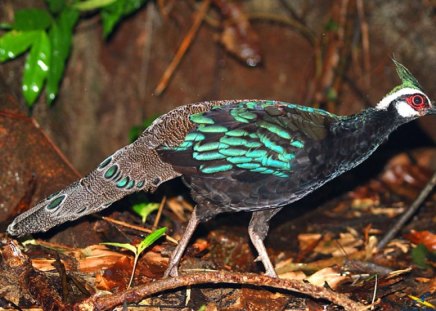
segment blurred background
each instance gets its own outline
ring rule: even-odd
[[[276,99],[294,103],[319,106],[339,114],[350,114],[375,104],[398,83],[391,60],[393,56],[406,65],[416,76],[431,98],[435,98],[436,86],[433,82],[436,65],[436,2],[429,0],[410,1],[362,0],[317,1],[277,0],[212,1],[203,17],[199,28],[162,94],[157,96],[156,88],[179,46],[186,38],[203,2],[190,0],[148,1],[138,10],[120,22],[107,39],[103,39],[100,15],[93,11],[83,12],[74,32],[72,50],[58,97],[52,108],[45,104],[45,95],[41,96],[30,113],[82,174],[87,173],[106,156],[127,143],[129,130],[148,118],[162,114],[179,105],[206,100],[242,98]],[[10,93],[16,95],[24,112],[26,108],[21,92],[21,80],[25,56],[0,65],[0,76]],[[28,7],[45,8],[44,1],[2,0],[0,18],[1,22],[11,22],[17,9]],[[428,123],[425,127],[434,139],[436,132]],[[245,30],[243,24],[247,18],[250,27]]]

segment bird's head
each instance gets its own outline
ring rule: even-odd
[[[402,82],[402,84],[396,87],[377,104],[376,109],[381,110],[393,109],[398,115],[406,120],[410,120],[415,119],[421,116],[432,114],[436,114],[436,107],[431,102],[429,98],[422,90],[422,88],[417,80],[410,72],[407,68],[395,60],[393,60],[396,67],[396,70]]]

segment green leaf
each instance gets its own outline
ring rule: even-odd
[[[339,24],[335,21],[333,19],[329,19],[329,21],[324,25],[324,29],[327,31],[335,32],[336,31],[339,29]]]
[[[148,216],[154,211],[158,210],[160,205],[159,203],[140,203],[132,206],[132,210],[140,216],[141,216],[142,220],[142,223],[145,223]]]
[[[143,5],[148,1],[146,0],[117,0],[110,5],[103,8],[101,12],[101,16],[102,20],[104,37],[107,38],[113,30],[114,28],[124,16],[128,15],[139,9]]]
[[[333,88],[335,87],[329,87],[327,91],[327,92],[326,96],[328,101],[334,102],[338,100],[338,95],[335,89]]]
[[[0,38],[0,63],[15,58],[28,49],[32,44],[38,36],[38,31],[20,32],[22,31],[10,31]]]
[[[56,14],[62,11],[65,5],[65,1],[63,0],[45,0],[51,12]]]
[[[156,230],[149,235],[143,240],[140,243],[137,247],[138,251],[138,254],[140,254],[147,248],[155,242],[161,237],[164,235],[167,229],[166,227],[159,228],[161,229]]]
[[[67,9],[62,11],[57,20],[53,24],[50,30],[49,35],[52,51],[52,55],[50,65],[50,69],[48,73],[46,90],[47,94],[47,99],[50,104],[57,96],[59,89],[59,85],[62,78],[65,66],[65,62],[69,55],[71,50],[73,30],[77,22],[80,13],[76,10],[71,9]]]
[[[87,1],[83,1],[75,3],[72,7],[79,10],[84,11],[86,11],[98,9],[109,5],[113,3],[118,0],[85,0]],[[122,0],[124,1],[126,0]]]
[[[11,30],[13,27],[13,25],[8,23],[4,23],[0,22],[0,29],[3,30]]]
[[[130,14],[134,12],[143,6],[147,1],[148,0],[127,0],[129,1],[125,1],[124,10],[123,12],[124,16]]]
[[[25,63],[22,86],[24,97],[28,105],[31,106],[41,92],[45,80],[49,69],[51,52],[50,42],[45,31],[39,30],[37,34]]]
[[[424,269],[428,268],[427,257],[428,257],[430,253],[427,249],[423,244],[418,244],[414,249],[413,247],[411,254],[413,263],[420,268]]]
[[[112,246],[116,247],[123,248],[132,252],[136,255],[137,253],[137,248],[131,244],[125,243],[107,242],[105,243],[101,243],[99,244]]]
[[[22,9],[15,12],[15,20],[13,26],[15,30],[27,31],[38,30],[44,30],[50,26],[52,22],[52,19],[50,15],[47,11],[39,9]]]
[[[152,124],[155,119],[159,117],[159,115],[152,115],[152,116],[145,119],[142,124],[138,126],[134,126],[130,129],[129,134],[129,141],[132,142],[136,140],[146,128],[147,128]]]
[[[63,29],[69,29],[72,31],[77,23],[78,19],[80,15],[79,11],[78,11],[74,9],[70,8],[62,11],[58,18],[59,23]]]
[[[102,9],[101,14],[102,23],[103,27],[103,33],[105,38],[107,38],[109,34],[113,31],[113,29],[118,22],[119,22],[123,15],[123,2],[118,0],[109,6],[106,7]]]

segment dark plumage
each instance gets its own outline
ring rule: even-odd
[[[18,235],[47,230],[56,225],[105,208],[113,202],[130,193],[140,190],[152,191],[164,181],[180,176],[192,190],[192,195],[197,204],[184,235],[172,256],[166,275],[177,275],[177,266],[189,240],[197,225],[223,212],[253,211],[248,232],[268,275],[275,276],[275,272],[266,252],[263,242],[268,230],[268,222],[282,207],[303,197],[330,180],[361,163],[399,126],[423,115],[432,114],[436,111],[416,80],[404,66],[395,62],[402,83],[378,103],[376,107],[351,116],[338,116],[322,110],[282,102],[261,100],[242,100],[205,102],[179,107],[160,117],[132,144],[119,150],[102,162],[97,169],[86,177],[44,200],[28,211],[17,217],[8,229],[9,234]]]

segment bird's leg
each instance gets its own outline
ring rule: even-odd
[[[269,221],[276,213],[280,211],[280,207],[275,209],[258,211],[253,213],[248,229],[249,236],[258,253],[259,257],[258,257],[262,262],[265,268],[266,275],[273,277],[277,277],[277,275],[267,253],[266,249],[263,242],[267,234],[269,227]]]
[[[176,248],[173,252],[169,261],[169,264],[164,274],[164,278],[169,276],[174,277],[178,276],[178,266],[183,254],[192,235],[198,225],[200,221],[196,213],[196,209],[194,209],[190,219],[183,235]]]

